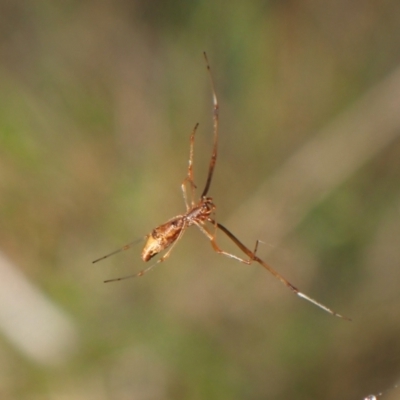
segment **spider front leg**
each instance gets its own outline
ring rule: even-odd
[[[225,251],[221,249],[218,245],[216,241],[216,232],[215,230],[214,235],[209,232],[204,226],[199,223],[195,222],[196,225],[209,240],[214,250],[219,254],[221,254],[233,259],[234,259],[247,265],[250,265],[255,260],[258,247],[260,241],[258,240],[257,240],[253,251],[247,260],[239,257],[231,253]],[[214,226],[217,228],[217,225]]]
[[[270,265],[266,263],[255,254],[255,252],[251,252],[236,236],[225,227],[210,218],[209,221],[213,223],[219,229],[225,233],[245,254],[249,256],[250,260],[255,262],[261,265],[277,279],[282,283],[295,294],[299,297],[304,299],[332,315],[341,318],[345,320],[351,321],[351,319],[338,313],[335,311],[302,292],[281,275],[274,269]]]
[[[215,236],[214,238],[210,239],[213,249],[219,254],[221,254],[236,260],[245,264],[248,265],[252,264],[255,259],[257,250],[258,248],[259,240],[256,240],[255,248],[254,248],[252,257],[251,255],[248,260],[243,259],[231,253],[229,253],[221,249],[216,242]]]
[[[197,123],[194,128],[191,134],[190,139],[190,150],[188,166],[188,172],[186,177],[182,183],[181,187],[187,211],[189,211],[190,207],[187,196],[186,185],[188,182],[191,187],[191,206],[193,207],[195,203],[194,200],[194,194],[196,187],[193,177],[193,164],[194,146],[194,142],[195,134],[199,124]]]

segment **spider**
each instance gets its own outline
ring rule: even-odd
[[[208,196],[217,158],[219,107],[213,78],[207,55],[203,52],[204,57],[211,84],[213,103],[213,147],[206,183],[199,200],[195,202],[195,186],[193,174],[193,160],[195,135],[199,124],[195,125],[190,137],[190,149],[187,175],[181,185],[181,189],[186,207],[186,213],[174,217],[151,231],[145,238],[146,242],[141,254],[142,261],[147,262],[162,251],[166,251],[164,255],[148,267],[135,274],[104,281],[109,282],[118,281],[143,275],[160,263],[164,262],[170,255],[174,247],[182,237],[187,228],[193,225],[197,226],[200,230],[209,240],[214,250],[218,253],[248,265],[256,261],[295,294],[334,316],[347,320],[350,320],[300,291],[273,268],[256,255],[259,243],[258,239],[255,244],[254,250],[251,250],[246,246],[231,232],[212,217],[216,208],[212,198]],[[216,230],[222,231],[248,258],[246,259],[227,252],[221,249],[216,241]],[[128,249],[138,241],[135,241],[92,262],[95,263],[117,253]],[[191,201],[188,201],[187,185],[190,189]],[[213,233],[205,224],[213,226]]]

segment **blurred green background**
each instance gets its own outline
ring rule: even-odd
[[[220,399],[357,399],[391,388],[400,378],[400,7],[398,1],[210,1],[0,1],[0,214],[1,221],[0,356],[0,399]],[[353,319],[351,323],[335,318],[298,298],[258,265],[246,266],[214,253],[206,238],[195,228],[190,228],[168,259],[143,278],[105,285],[102,281],[142,270],[141,245],[93,266],[91,261],[145,234],[158,225],[185,210],[180,185],[186,174],[190,133],[196,121],[200,123],[195,145],[195,182],[202,191],[212,147],[212,93],[201,52],[207,50],[220,104],[219,156],[210,193],[217,206],[216,218],[252,248],[256,239],[262,240],[258,253],[302,291]],[[217,238],[224,249],[240,254],[220,233]],[[381,398],[400,399],[400,389],[387,391]]]

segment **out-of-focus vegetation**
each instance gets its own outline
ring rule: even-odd
[[[395,85],[400,59],[400,2],[394,1],[321,2],[317,1],[120,1],[30,2],[0,1],[0,247],[10,262],[66,317],[76,334],[67,351],[47,362],[28,354],[13,342],[12,332],[1,334],[0,399],[228,399],[356,399],[390,388],[400,378],[400,119],[400,85]],[[205,237],[194,227],[187,232],[166,262],[140,279],[104,285],[104,279],[127,275],[143,268],[139,247],[92,266],[91,261],[144,234],[184,209],[180,185],[186,174],[190,133],[196,121],[200,123],[195,146],[195,179],[200,192],[204,183],[212,146],[212,93],[201,53],[207,50],[220,102],[220,131],[219,156],[210,193],[218,206],[216,217],[251,247],[257,238],[263,241],[257,253],[304,292],[355,320],[349,323],[333,317],[297,298],[259,266],[245,266],[215,253]],[[27,300],[24,315],[0,312],[6,319],[36,319],[37,308]],[[222,247],[241,253],[219,234]],[[38,334],[51,336],[44,322],[39,324]],[[399,398],[399,390],[385,393],[386,399]],[[0,305],[1,310],[13,310],[14,301]],[[26,301],[15,289],[15,303]]]

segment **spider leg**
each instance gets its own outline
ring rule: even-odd
[[[96,263],[109,257],[120,252],[127,250],[132,247],[132,246],[145,239],[146,237],[145,235],[145,237],[137,239],[134,241],[108,254],[97,259],[93,261],[92,262],[92,263]]]
[[[227,252],[221,249],[216,242],[216,235],[211,234],[204,226],[197,222],[194,222],[196,225],[205,236],[209,239],[214,250],[219,254],[221,254],[234,259],[247,265],[250,265],[253,261],[258,248],[259,240],[256,241],[255,247],[253,252],[249,252],[252,254],[249,258],[248,260],[242,259],[242,258],[235,255]]]
[[[117,278],[109,279],[104,281],[104,283],[114,282],[132,278],[137,277],[143,276],[144,274],[152,269],[157,265],[163,262],[170,256],[171,252],[176,244],[182,237],[184,232],[187,227],[187,223],[185,223],[182,228],[178,236],[171,246],[163,256],[153,264],[137,273]]]
[[[214,224],[230,238],[249,258],[249,264],[254,261],[261,265],[275,277],[279,280],[295,294],[301,298],[306,300],[327,312],[334,316],[347,320],[351,321],[351,319],[342,315],[338,313],[312,298],[301,292],[293,285],[275,270],[261,259],[253,252],[249,249],[232,233],[225,227],[215,221],[210,219],[210,222]],[[226,255],[231,258],[236,259],[247,264],[246,260],[243,260],[229,253],[217,250],[218,246],[216,246],[214,237],[209,237],[211,241],[213,247],[218,253]],[[258,241],[256,244],[256,250],[258,245]]]
[[[194,128],[191,134],[190,139],[190,150],[188,166],[188,172],[186,177],[182,183],[181,186],[182,192],[186,207],[187,212],[190,208],[188,200],[186,188],[186,184],[189,182],[191,189],[191,205],[194,206],[194,192],[196,188],[196,186],[194,182],[193,173],[193,164],[194,146],[194,142],[195,134],[199,124],[197,123]]]
[[[214,138],[212,155],[211,157],[207,179],[205,187],[201,195],[202,198],[206,196],[210,187],[215,166],[217,157],[218,133],[218,129],[219,107],[215,89],[214,81],[211,72],[211,70],[206,53],[204,52],[204,56],[211,83],[213,98],[213,118]]]

